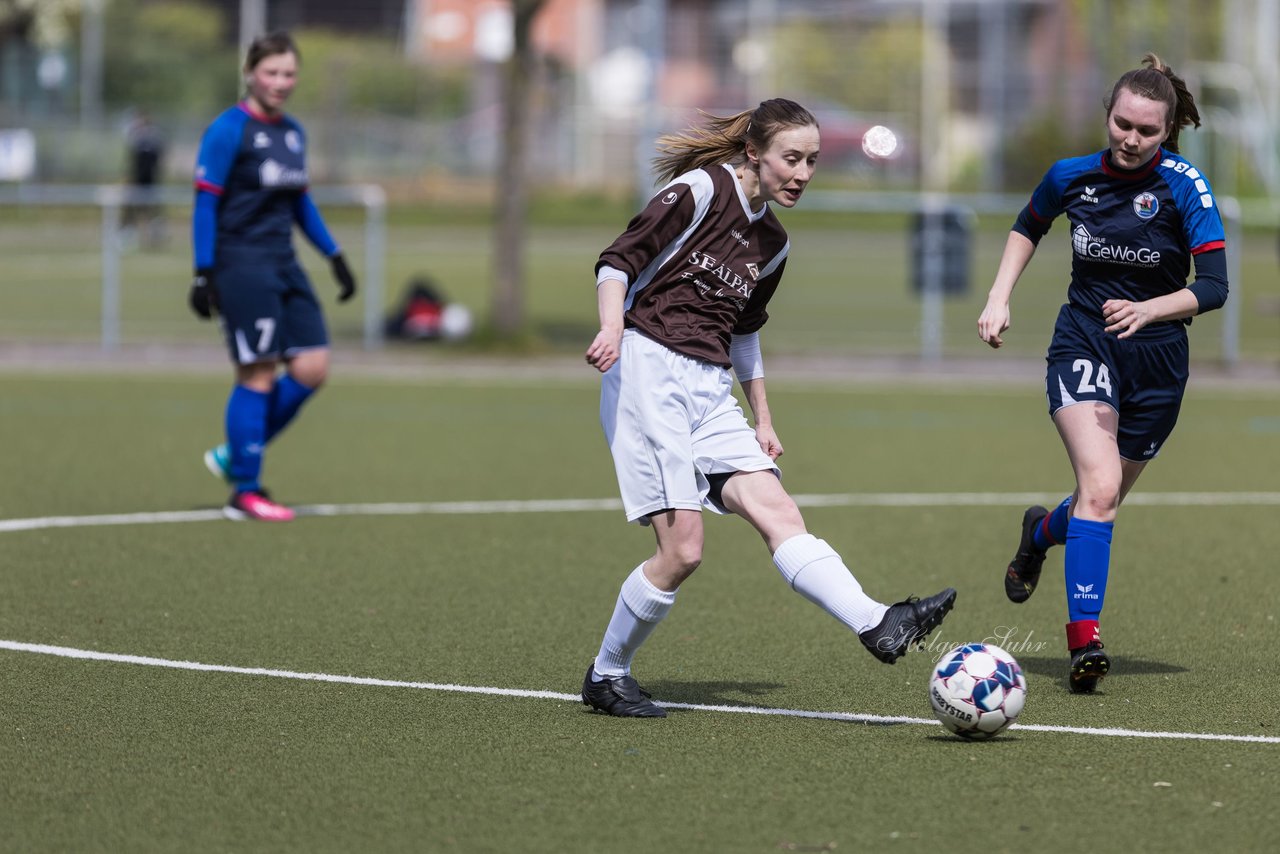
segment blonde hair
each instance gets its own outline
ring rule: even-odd
[[[655,142],[660,153],[653,161],[659,183],[664,183],[683,173],[699,168],[727,163],[737,165],[745,160],[747,143],[751,144],[759,151],[765,151],[779,131],[789,128],[811,126],[818,127],[818,122],[811,112],[796,102],[778,98],[761,102],[755,109],[724,117],[698,111],[706,120],[703,126],[690,128],[680,133],[662,135]]]

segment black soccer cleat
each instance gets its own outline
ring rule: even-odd
[[[1008,566],[1004,582],[1006,594],[1009,600],[1015,603],[1022,603],[1028,600],[1036,588],[1047,552],[1035,546],[1034,532],[1048,514],[1047,509],[1036,504],[1025,511],[1022,523],[1022,532],[1018,550]]]
[[[946,614],[952,609],[957,593],[953,588],[947,588],[937,594],[922,600],[913,596],[890,606],[879,624],[860,633],[859,638],[868,651],[883,663],[892,664],[906,653],[910,646],[920,644],[934,628],[940,625]]]
[[[663,718],[667,716],[667,711],[651,701],[651,695],[640,687],[634,678],[629,675],[618,677],[604,677],[598,682],[592,679],[593,665],[588,667],[584,680],[582,692],[582,702],[597,711],[615,716],[626,717]]]
[[[1108,674],[1110,667],[1110,660],[1105,651],[1101,642],[1092,641],[1084,647],[1070,651],[1072,656],[1069,677],[1069,688],[1072,693],[1082,694],[1093,693],[1101,680]]]

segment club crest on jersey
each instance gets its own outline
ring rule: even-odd
[[[758,279],[759,275],[759,268],[757,264],[753,262],[747,262],[746,267],[752,278],[754,280]]]
[[[301,136],[296,130],[288,130],[285,135],[285,141],[286,145],[291,152],[300,153],[303,149]]]
[[[1157,198],[1153,193],[1147,192],[1143,192],[1133,198],[1133,210],[1138,217],[1143,220],[1148,220],[1154,217],[1158,211],[1159,207],[1159,202]]]

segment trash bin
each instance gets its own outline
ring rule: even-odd
[[[918,296],[923,294],[927,260],[930,253],[937,260],[942,293],[947,296],[961,296],[968,293],[970,285],[971,240],[973,228],[973,214],[969,209],[958,206],[948,206],[936,211],[918,211],[911,220],[910,261],[912,292]],[[927,234],[927,226],[932,226],[933,235]],[[931,241],[933,246],[927,246],[925,241]]]

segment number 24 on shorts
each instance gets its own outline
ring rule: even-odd
[[[1074,361],[1072,371],[1080,376],[1080,381],[1076,392],[1082,395],[1095,393],[1098,389],[1102,389],[1109,398],[1113,396],[1109,371],[1106,364],[1097,365],[1096,378],[1094,365],[1089,360],[1081,358]]]

